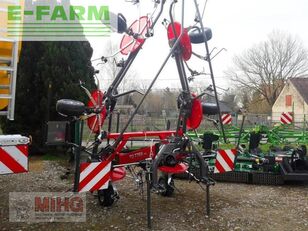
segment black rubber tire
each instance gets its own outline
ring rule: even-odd
[[[174,191],[174,181],[172,177],[171,181],[169,186],[168,181],[168,177],[166,176],[161,176],[158,181],[158,184],[162,186],[165,190],[162,192],[160,192],[160,196],[161,195],[165,197],[169,197],[173,195]]]
[[[56,111],[60,113],[61,114],[68,116],[78,116],[82,115],[85,111],[86,107],[85,107],[84,103],[83,103],[79,101],[68,99],[60,99],[62,100],[58,100],[56,106]]]
[[[110,186],[106,189],[100,190],[98,190],[98,200],[101,206],[102,205],[104,207],[111,207],[114,202],[114,197],[115,192],[112,185],[108,185]]]

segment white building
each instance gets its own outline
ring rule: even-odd
[[[308,78],[290,78],[287,82],[276,101],[272,108],[272,122],[276,122],[280,121],[280,117],[282,113],[290,112],[294,112],[294,122],[303,122],[305,117],[307,122],[308,118]]]

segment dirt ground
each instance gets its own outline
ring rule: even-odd
[[[205,212],[205,193],[199,185],[183,180],[176,180],[175,184],[179,191],[175,191],[174,196],[170,198],[162,197],[153,193],[152,199],[153,215],[153,230],[242,230],[294,230],[308,230],[308,185],[268,186],[260,186],[241,184],[217,183],[211,190],[211,217],[206,217]],[[132,180],[128,177],[117,185],[121,198],[110,208],[101,208],[93,194],[87,194],[87,222],[81,223],[9,223],[8,192],[62,192],[70,189],[72,181],[66,179],[61,181],[60,176],[64,174],[67,168],[55,161],[43,161],[39,159],[30,161],[30,173],[26,174],[0,176],[0,230],[71,230],[147,230],[146,211],[146,199],[139,194]]]

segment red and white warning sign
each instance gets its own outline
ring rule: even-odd
[[[223,114],[221,117],[221,118],[223,125],[230,125],[232,122],[232,118],[231,114]]]
[[[111,162],[109,161],[102,161],[104,162],[83,163],[80,166],[80,174],[79,187],[78,191],[81,192],[85,192],[89,191],[92,192],[97,190],[106,189],[108,188],[108,186],[111,176]]]
[[[24,137],[20,135],[3,135],[5,136],[0,136],[0,175],[7,174],[21,173],[28,172],[28,147],[29,139],[28,137]]]
[[[292,124],[293,120],[293,113],[291,112],[283,112],[281,115],[280,120],[282,124]]]
[[[237,150],[236,149],[233,149],[229,150],[218,150],[217,152],[215,166],[214,173],[222,173],[232,171],[234,170],[234,163],[237,152]]]

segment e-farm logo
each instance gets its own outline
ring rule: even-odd
[[[18,37],[24,40],[83,40],[87,37],[106,37],[110,36],[111,30],[111,19],[109,6],[102,1],[91,1],[76,5],[71,5],[69,1],[65,0],[61,1],[47,1],[39,0],[35,1],[29,0],[25,0],[24,5],[8,5],[7,12],[7,37]],[[92,3],[100,3],[96,5]]]

